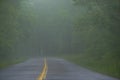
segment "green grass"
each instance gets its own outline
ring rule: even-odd
[[[113,58],[109,59],[103,58],[104,59],[99,59],[95,57],[87,55],[81,54],[80,55],[76,55],[62,56],[60,57],[64,57],[63,58],[68,60],[79,65],[87,68],[100,73],[110,76],[118,78],[120,78],[120,61],[117,60]]]
[[[19,58],[17,59],[10,59],[4,60],[0,60],[0,69],[2,69],[10,66],[16,64],[23,62],[28,59],[23,58]]]

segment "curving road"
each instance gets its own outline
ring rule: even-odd
[[[69,62],[63,59],[53,58],[47,58],[48,71],[47,72],[46,80],[120,80],[118,79],[117,79],[104,75],[94,72],[91,71],[87,69],[81,67],[75,64]],[[43,59],[35,58],[36,59],[31,59],[25,62],[11,66],[11,67],[1,70],[0,71],[0,80],[37,80],[38,77],[42,71],[43,63],[44,62]]]

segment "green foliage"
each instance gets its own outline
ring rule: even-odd
[[[101,72],[100,73],[114,77],[120,78],[120,67],[119,69],[120,65],[120,63],[117,59],[116,61],[116,58],[112,57],[113,58],[105,58],[109,56],[107,55],[105,55],[104,58],[100,59],[99,59],[96,57],[94,57],[90,54],[79,54],[78,56],[77,52],[75,56],[74,54],[72,55],[66,56],[68,55],[60,56],[63,58],[68,60],[81,66],[92,70],[97,72]]]
[[[96,55],[99,55],[99,57],[101,57],[104,56],[104,54],[108,53],[113,54],[114,53],[114,54],[117,54],[120,57],[119,55],[120,54],[120,45],[119,44],[120,44],[119,40],[120,40],[120,37],[118,36],[119,33],[118,30],[119,30],[119,27],[118,27],[120,25],[118,21],[116,21],[116,19],[113,18],[112,15],[114,13],[108,10],[109,9],[109,7],[113,7],[112,10],[114,10],[115,8],[114,7],[116,7],[116,10],[114,12],[117,12],[119,8],[118,8],[119,7],[117,1],[113,1],[113,3],[108,3],[111,4],[111,6],[102,6],[104,4],[104,5],[108,5],[107,2],[105,3],[101,1],[97,1],[98,0],[94,1],[94,0],[92,0],[90,1],[91,4],[90,5],[84,5],[86,7],[87,6],[88,9],[87,10],[85,14],[79,16],[78,20],[77,21],[75,25],[75,31],[73,32],[73,36],[75,39],[73,39],[73,44],[74,46],[73,47],[76,47],[76,44],[77,46],[80,47],[81,45],[85,45],[83,46],[84,47],[84,53],[89,53],[92,54],[96,56]],[[91,10],[90,11],[88,10],[90,6],[91,7]],[[115,2],[116,2],[117,6],[115,6]],[[119,19],[119,15],[117,19]],[[77,44],[79,44],[79,46]],[[87,3],[87,2],[84,2]],[[78,0],[77,0],[78,1]],[[79,3],[80,4],[80,3]]]
[[[14,59],[9,59],[11,60],[7,59],[6,60],[0,59],[1,60],[2,60],[0,63],[0,69],[2,69],[12,65],[17,64],[21,62],[23,62],[29,58],[12,58]],[[9,60],[9,61],[8,62],[8,60]]]
[[[120,18],[120,14],[118,14],[118,12],[120,8],[120,1],[118,0],[105,0],[107,1],[101,0],[102,1],[96,0],[85,0],[87,1],[81,0],[75,0],[78,6],[86,7],[86,13],[79,16],[79,17],[76,22],[74,27],[73,38],[73,49],[76,51],[75,47],[76,49],[77,47],[77,53],[79,53],[79,57],[78,56],[78,55],[73,58],[71,56],[70,60],[82,65],[87,66],[87,67],[100,72],[108,74],[112,76],[119,77],[120,75],[120,38],[119,33],[120,35],[120,22],[119,24]],[[80,49],[82,46],[83,50]],[[81,55],[80,53],[84,53],[82,54]],[[85,4],[82,4],[83,3]]]
[[[20,2],[18,1],[14,2],[13,0],[7,0],[9,1],[3,0],[1,0],[0,3],[0,64],[1,64],[0,66],[4,65],[4,61],[5,61],[5,65],[10,64],[13,62],[14,63],[15,61],[10,62],[12,58],[13,59],[20,57],[27,56],[25,52],[21,50],[21,56],[18,52],[18,46],[20,46],[24,44],[26,45],[27,40],[30,38],[30,31],[32,30],[31,27],[32,26],[35,24],[33,23],[32,22],[34,14],[32,13],[28,15],[28,13],[31,11],[25,12],[23,11],[20,6]],[[24,45],[23,48],[25,48]]]

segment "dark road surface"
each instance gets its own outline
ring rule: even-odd
[[[48,69],[47,73],[46,80],[120,80],[118,79],[117,79],[110,77],[94,72],[91,71],[84,68],[80,67],[79,66],[64,60],[65,59],[52,58],[48,58],[47,61]],[[37,80],[38,77],[42,70],[43,62],[44,62],[43,59],[35,58],[37,59],[31,59],[25,62],[18,64],[15,65],[5,69],[1,70],[0,71],[0,80]]]

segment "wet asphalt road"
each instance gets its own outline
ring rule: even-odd
[[[38,76],[42,70],[43,63],[43,59],[35,58],[37,59],[31,59],[26,61],[22,63],[11,66],[8,68],[1,70],[0,71],[0,80],[36,80]]]
[[[91,71],[87,69],[81,67],[75,64],[69,62],[63,59],[53,58],[47,58],[48,71],[47,72],[46,80],[120,80],[118,79],[117,79],[110,77],[94,72]],[[1,70],[0,71],[0,80],[37,80],[37,78],[42,70],[43,62],[44,62],[43,59],[35,58],[37,59],[31,59],[25,62],[11,66],[8,68]]]
[[[119,80],[117,79],[103,75],[92,71],[81,67],[75,64],[69,62],[63,59],[52,58],[47,60],[48,62],[48,71],[46,80]]]

